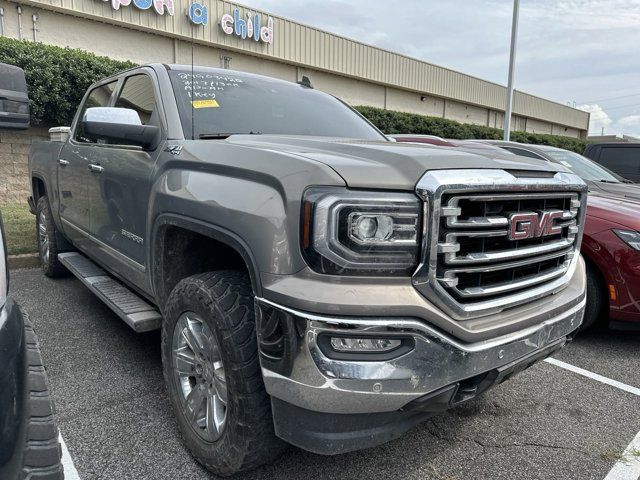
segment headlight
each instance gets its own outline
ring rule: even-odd
[[[626,243],[632,248],[636,250],[640,251],[640,232],[628,230],[620,230],[614,229],[613,231]]]
[[[421,203],[415,195],[406,193],[359,191],[328,187],[308,189],[303,202],[301,242],[303,251],[310,266],[321,273],[363,275],[372,274],[405,275],[417,266],[420,241],[421,213]]]
[[[0,308],[2,308],[6,301],[8,290],[8,273],[6,252],[6,248],[2,218],[0,214]]]

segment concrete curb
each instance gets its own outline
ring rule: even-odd
[[[38,254],[34,253],[35,254],[12,255],[8,256],[8,266],[10,270],[39,267],[40,265]]]

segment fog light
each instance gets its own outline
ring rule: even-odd
[[[375,352],[379,353],[386,352],[396,349],[401,345],[402,340],[398,339],[364,338],[331,337],[331,346],[335,351],[342,352],[350,352],[354,353],[363,352]]]

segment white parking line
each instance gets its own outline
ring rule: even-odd
[[[80,480],[78,472],[74,464],[67,447],[60,433],[59,440],[61,445],[62,453],[62,459],[61,459],[64,471],[64,480]]]
[[[543,361],[573,372],[619,389],[640,397],[640,389],[608,378],[561,361],[554,358],[549,358]]]
[[[640,431],[638,434],[627,448],[620,459],[610,471],[604,480],[638,480],[640,477]]]
[[[625,450],[620,458],[607,475],[604,480],[640,480],[640,431]],[[545,362],[611,386],[640,397],[640,389],[611,379],[553,358],[547,358]]]

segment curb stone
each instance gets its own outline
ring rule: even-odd
[[[38,267],[40,265],[39,261],[38,254],[34,253],[33,254],[11,255],[8,256],[8,266],[9,270]]]

